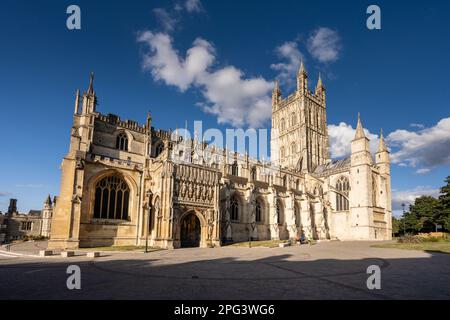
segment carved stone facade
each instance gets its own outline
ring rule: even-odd
[[[307,74],[302,63],[297,79],[298,89],[284,100],[277,85],[273,92],[272,119],[271,162],[266,162],[204,144],[194,139],[184,139],[168,131],[154,130],[150,114],[144,126],[132,121],[124,121],[112,114],[104,115],[96,111],[96,99],[92,75],[89,89],[81,96],[77,91],[69,151],[62,163],[61,191],[53,213],[50,248],[73,248],[112,245],[143,245],[148,241],[149,245],[167,248],[177,248],[185,246],[219,246],[225,243],[253,240],[298,238],[302,234],[311,239],[368,240],[385,240],[391,238],[391,201],[389,153],[382,138],[374,160],[369,150],[360,119],[350,158],[336,161],[330,160],[326,116],[325,89],[320,79],[314,94],[307,88]]]

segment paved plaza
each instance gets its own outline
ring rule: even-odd
[[[0,299],[450,299],[450,255],[437,253],[370,247],[375,242],[326,242],[317,244],[282,248],[244,248],[226,247],[210,249],[182,249],[157,251],[145,254],[138,252],[104,252],[100,258],[88,258],[80,252],[75,257],[65,258],[55,256],[42,258],[31,256],[45,247],[45,243],[29,243],[11,247],[13,253],[0,252]],[[69,265],[78,265],[81,269],[81,290],[68,290],[66,285],[67,275],[66,270]],[[378,265],[381,269],[381,290],[369,290],[365,282],[369,276],[366,272],[369,265]]]

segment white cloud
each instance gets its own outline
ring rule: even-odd
[[[422,169],[418,169],[416,172],[417,174],[421,174],[421,175],[429,173],[431,170],[432,169],[426,168],[420,168]]]
[[[422,124],[416,123],[411,123],[410,126],[411,127],[416,128],[423,129],[426,127]]]
[[[354,139],[356,131],[351,125],[342,122],[338,125],[334,125],[332,124],[328,126],[328,130],[330,142],[330,150],[332,158],[340,158],[349,156],[351,153],[351,141]],[[379,136],[375,134],[370,133],[367,129],[364,129],[366,137],[370,139],[370,149],[372,153],[375,153],[378,147],[379,141]]]
[[[304,57],[298,48],[298,43],[295,41],[290,41],[284,43],[276,48],[275,51],[276,55],[280,58],[287,61],[271,65],[272,69],[278,72],[277,78],[284,84],[292,85],[293,82],[295,82],[296,77],[300,64]]]
[[[177,19],[165,9],[161,8],[155,8],[153,11],[157,19],[161,25],[163,29],[167,32],[173,31],[177,22]]]
[[[177,3],[171,8],[167,9],[163,8],[157,8],[153,9],[153,13],[154,13],[163,30],[166,32],[170,32],[174,31],[177,24],[181,19],[182,15],[185,11],[189,13],[200,13],[204,11],[203,7],[200,0],[186,0],[183,4]]]
[[[155,33],[148,31],[139,34],[138,41],[147,45],[149,50],[144,54],[143,63],[144,69],[150,71],[154,79],[176,87],[183,91],[193,87],[198,87],[206,100],[201,104],[204,111],[216,115],[219,123],[229,123],[235,126],[242,127],[247,125],[251,127],[259,127],[270,118],[271,110],[270,92],[274,85],[261,77],[246,78],[244,73],[233,66],[229,66],[216,70],[210,70],[215,60],[215,51],[213,45],[207,41],[199,38],[195,40],[191,48],[186,51],[185,59],[174,49],[171,37],[165,33]]]
[[[6,192],[4,192],[0,191],[0,197],[6,197],[12,195],[10,193]]]
[[[271,101],[268,93],[272,90],[273,84],[260,77],[256,78],[245,79],[243,72],[233,66],[229,66],[212,73],[206,75],[200,81],[204,88],[203,93],[208,102],[207,106],[203,108],[206,112],[214,114],[218,117],[218,123],[229,123],[240,128],[246,125],[253,127],[260,127],[271,115]]]
[[[197,12],[198,13],[203,11],[203,7],[200,0],[187,0],[185,3],[186,10],[190,13],[195,12]]]
[[[392,190],[392,209],[395,211],[402,210],[402,204],[405,204],[405,210],[409,210],[409,205],[414,203],[415,199],[421,196],[429,196],[438,197],[439,193],[439,189],[435,189],[430,187],[424,186],[419,186],[409,190]]]
[[[422,174],[426,173],[437,166],[450,164],[450,117],[441,120],[433,127],[423,129],[419,131],[397,130],[388,135],[387,139],[392,147],[399,149],[391,155],[392,162],[403,166],[418,167],[417,173]]]
[[[339,34],[335,31],[325,27],[317,28],[308,39],[307,44],[307,48],[312,57],[323,63],[333,62],[339,59],[340,52],[342,47],[340,38]]]
[[[213,46],[208,42],[199,38],[195,40],[192,47],[187,51],[185,59],[180,58],[178,54],[174,49],[172,45],[172,39],[168,34],[162,33],[154,33],[147,31],[139,35],[138,41],[147,44],[150,50],[144,55],[143,64],[144,69],[149,70],[152,74],[155,80],[160,80],[165,82],[166,84],[176,86],[182,91],[186,91],[202,74],[206,73],[209,66],[213,63],[215,58]]]

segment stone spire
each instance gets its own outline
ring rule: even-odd
[[[318,81],[316,87],[315,91],[316,95],[324,95],[325,91],[325,88],[322,81],[321,74],[319,73]]]
[[[76,93],[76,96],[74,110],[74,114],[78,114],[79,109],[80,95],[80,90],[78,89]]]
[[[308,82],[307,80],[308,76],[302,59],[301,63],[297,76],[297,89],[299,92],[306,93],[308,89]]]
[[[358,121],[357,125],[356,132],[354,140],[360,139],[362,138],[366,138],[363,127],[361,122],[360,113],[358,113]]]
[[[317,88],[324,88],[322,81],[321,74],[322,73],[319,73],[318,80],[316,87]]]
[[[94,81],[94,74],[92,71],[90,74],[90,82],[89,86],[88,91],[87,93],[92,95],[95,94],[93,83]]]
[[[305,68],[303,60],[302,59],[298,74],[300,75],[301,74],[307,74],[307,72]]]
[[[384,138],[383,134],[383,130],[381,129],[380,135],[380,139],[379,143],[378,152],[382,152],[387,151],[387,149]]]
[[[52,206],[52,201],[50,196],[49,194],[44,203],[45,207],[51,208]]]
[[[274,88],[272,92],[272,106],[276,106],[279,102],[281,99],[282,94],[279,85],[279,81],[277,80],[275,80],[275,84]]]

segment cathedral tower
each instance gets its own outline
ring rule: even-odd
[[[272,160],[282,166],[298,170],[304,172],[313,172],[317,166],[330,162],[328,134],[326,115],[325,89],[320,74],[315,92],[311,92],[308,88],[308,74],[302,61],[297,76],[297,89],[294,93],[283,99],[277,82],[272,95],[272,120],[271,143],[271,154]]]

